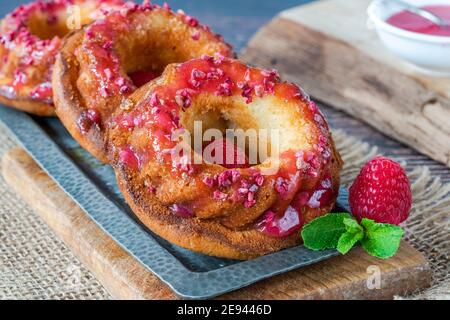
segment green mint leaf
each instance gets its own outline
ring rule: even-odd
[[[345,254],[349,252],[353,247],[356,243],[363,239],[364,235],[364,230],[354,218],[344,218],[343,222],[346,228],[346,232],[340,237],[337,245],[337,249],[341,254]]]
[[[388,224],[377,223],[372,220],[364,218],[361,222],[361,224],[365,229],[365,235],[361,242],[364,249],[371,255],[382,259],[386,259],[394,256],[398,249],[402,238],[405,232],[399,226]]]
[[[367,230],[370,229],[375,228],[375,227],[378,223],[373,220],[367,218],[363,218],[361,221],[361,225]]]
[[[346,233],[342,234],[340,238],[339,239],[337,246],[337,250],[342,254],[346,254],[352,249],[355,244],[364,238],[364,233],[362,227],[361,230],[354,232],[347,231]]]
[[[306,247],[313,250],[319,250],[332,249],[336,248],[341,235],[346,232],[346,227],[343,221],[346,218],[351,218],[350,214],[346,213],[331,213],[316,219],[304,226],[301,235]]]
[[[364,232],[364,230],[358,222],[353,218],[344,218],[344,220],[343,221],[347,231],[353,233]]]

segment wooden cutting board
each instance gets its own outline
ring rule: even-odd
[[[440,162],[450,166],[450,78],[440,78],[428,76],[419,72],[411,65],[401,60],[385,49],[374,31],[367,27],[367,8],[371,0],[321,0],[283,12],[256,34],[241,57],[251,63],[265,68],[272,67],[279,69],[284,78],[300,84],[315,98],[360,119],[393,138],[408,145]]]
[[[34,161],[23,149],[14,149],[5,155],[2,161],[2,173],[9,186],[22,197],[63,241],[116,299],[174,299],[178,298],[162,282],[108,236],[88,216]],[[317,264],[268,279],[238,291],[225,295],[220,299],[390,299],[397,295],[404,295],[429,287],[431,280],[431,272],[427,261],[419,252],[404,242],[395,257],[388,260],[381,260],[370,256],[358,247],[345,256],[339,256]],[[381,287],[376,287],[379,278]]]

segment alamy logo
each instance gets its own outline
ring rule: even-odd
[[[377,290],[381,289],[381,270],[379,266],[375,265],[372,265],[367,268],[366,272],[370,275],[367,280],[366,283],[368,289],[371,290]]]
[[[67,13],[68,17],[66,21],[66,25],[69,30],[76,30],[81,29],[81,10],[80,6],[74,5],[67,7]]]

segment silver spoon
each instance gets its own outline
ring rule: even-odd
[[[450,23],[449,23],[433,13],[427,10],[417,7],[413,5],[400,0],[391,0],[388,2],[394,3],[400,6],[406,10],[410,12],[418,15],[424,18],[441,27],[448,26]]]

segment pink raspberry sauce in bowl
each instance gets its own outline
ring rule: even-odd
[[[450,3],[447,5],[432,5],[421,7],[424,9],[436,15],[445,21],[447,24],[443,26],[440,26],[418,15],[405,10],[397,13],[390,17],[387,21],[390,24],[396,27],[409,31],[429,35],[450,37]]]
[[[414,66],[418,70],[434,76],[450,77],[450,2],[447,0],[402,0],[417,7],[426,9],[438,16],[444,20],[449,22],[449,25],[439,26],[419,16],[405,10],[405,8],[387,0],[374,0],[368,8],[369,19],[384,46],[396,55]]]

